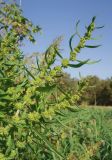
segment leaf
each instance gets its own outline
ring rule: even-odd
[[[9,63],[4,63],[4,65],[8,66],[12,66],[12,67],[16,64],[12,63],[8,64]]]
[[[0,90],[0,94],[6,94],[6,92],[4,92],[1,88]]]
[[[96,17],[95,15],[92,19],[92,22],[94,22],[96,18]]]
[[[21,87],[25,87],[28,82],[28,80],[27,79],[23,81],[19,86]]]
[[[96,46],[89,45],[85,45],[86,48],[97,48],[101,46],[102,45],[94,45]]]
[[[78,20],[76,24],[76,29],[77,29],[80,22],[80,20]]]
[[[72,45],[72,41],[76,34],[76,33],[72,35],[69,40],[69,46],[71,51],[73,51]]]
[[[10,134],[7,139],[7,146],[11,148],[12,148],[12,143],[13,145],[12,141],[11,136]]]
[[[73,68],[78,68],[84,65],[84,64],[88,64],[86,63],[90,60],[89,59],[85,61],[81,61],[80,63],[76,64],[69,64],[68,66],[72,67]]]
[[[61,121],[57,118],[54,118],[58,121],[57,122],[61,124],[61,126],[65,127],[66,128],[70,129],[70,127],[66,125]]]
[[[66,91],[61,88],[62,87],[57,86],[57,87],[61,93],[63,93],[66,97],[67,98],[69,99],[71,97],[65,92]]]
[[[45,55],[45,60],[48,66],[49,66],[48,59],[49,51],[50,47],[46,50]]]
[[[103,26],[99,26],[101,27],[95,27],[95,29],[100,29],[105,27]]]
[[[0,98],[7,95],[6,93],[0,93]]]
[[[37,56],[36,57],[36,62],[39,70],[40,72],[40,68]]]
[[[49,92],[53,90],[56,86],[55,84],[51,86],[47,84],[46,85],[45,87],[38,87],[38,91],[43,92]]]
[[[7,78],[1,78],[0,76],[0,80],[7,80],[11,81],[13,79]]]
[[[35,133],[36,137],[37,136],[47,145],[50,150],[51,150],[60,157],[64,158],[64,156],[55,149],[52,145],[46,138],[45,136],[37,131]]]
[[[0,118],[4,118],[5,116],[5,114],[1,112],[0,113]]]
[[[6,100],[10,101],[11,99],[11,97],[6,95],[7,96],[2,95],[2,97],[0,94],[0,100]],[[4,97],[3,98],[3,96],[4,96]]]
[[[79,110],[75,108],[71,107],[68,107],[67,109],[72,112],[79,112]]]
[[[54,112],[58,115],[66,117],[65,116],[65,114],[64,113],[60,111],[59,111]]]
[[[101,59],[96,61],[90,61],[86,63],[88,64],[93,64],[97,63],[101,61]]]
[[[90,61],[90,60],[85,64],[94,64],[100,62],[102,60]],[[78,62],[82,62],[84,61],[78,60],[76,61]]]
[[[55,49],[57,55],[62,59],[64,58],[62,56],[57,49]]]
[[[0,70],[1,75],[4,77],[4,72],[3,74],[2,70]]]
[[[35,80],[35,78],[29,70],[25,67],[25,69],[30,76]]]
[[[81,37],[78,31],[78,26],[80,22],[80,20],[78,20],[76,24],[76,34],[77,34],[80,39]]]

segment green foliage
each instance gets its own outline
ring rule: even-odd
[[[55,137],[55,143],[58,149],[59,150],[67,156],[67,160],[74,160],[72,159],[79,160],[97,160],[102,159],[107,160],[111,160],[112,152],[112,137],[111,139],[112,133],[112,126],[108,124],[112,121],[111,113],[112,115],[112,109],[100,108],[90,108],[84,107],[82,108],[75,108],[70,112],[64,112],[64,116],[62,117],[56,117],[56,119],[58,123],[56,126],[52,126],[57,135],[57,137]]]
[[[81,101],[86,103],[90,105],[94,105],[107,106],[112,106],[112,78],[107,79],[103,80],[99,78],[96,76],[88,76],[84,79],[88,80],[88,86],[89,86],[86,91],[84,95],[83,97],[82,95],[82,99]]]
[[[80,104],[100,106],[112,106],[112,78],[104,79],[106,80],[98,78],[97,76],[93,76],[91,75],[92,76],[87,76],[82,79],[86,79],[84,80],[88,82],[88,87],[86,89],[79,102],[80,102]],[[60,82],[60,87],[64,89],[65,92],[69,91],[73,93],[71,94],[74,94],[76,90],[78,81],[80,80],[72,78],[67,73],[63,73],[65,74],[61,77]]]
[[[48,48],[42,56],[41,59],[38,56],[36,59],[37,65],[31,65],[27,64],[23,55],[20,49],[21,45],[26,37],[28,39],[34,43],[35,41],[33,33],[37,33],[40,31],[40,27],[34,25],[27,19],[23,16],[20,8],[15,4],[5,4],[3,1],[0,5],[0,48],[0,159],[4,160],[15,159],[23,160],[24,159],[62,159],[67,158],[68,155],[56,147],[55,143],[52,142],[59,136],[53,128],[53,126],[57,125],[60,121],[59,119],[57,122],[57,116],[65,116],[65,112],[64,114],[63,111],[72,110],[72,106],[76,105],[86,88],[87,82],[82,80],[78,83],[75,93],[69,92],[65,92],[58,82],[60,77],[63,75],[63,69],[70,66],[76,68],[88,63],[89,60],[82,61],[77,64],[76,61],[76,55],[80,52],[82,48],[86,47],[85,42],[91,39],[92,32],[95,30],[95,17],[93,17],[92,21],[88,27],[84,36],[80,37],[78,31],[76,31],[76,35],[80,38],[79,43],[70,53],[69,58],[63,57],[60,52],[59,46],[60,42],[60,38],[53,42]],[[60,63],[61,64],[57,65],[57,57],[61,59]],[[70,49],[72,46],[72,38],[70,41]],[[78,23],[76,25],[76,30],[77,30]]]

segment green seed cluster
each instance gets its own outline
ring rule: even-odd
[[[84,36],[80,38],[79,44],[75,47],[73,51],[71,51],[70,55],[70,59],[71,61],[75,61],[78,53],[82,50],[81,49],[85,47],[85,45],[86,41],[91,39],[92,32],[94,31],[95,27],[94,18],[92,22],[87,28],[87,31]]]
[[[62,67],[67,68],[69,63],[69,60],[67,59],[63,59],[62,62]]]

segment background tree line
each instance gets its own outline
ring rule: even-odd
[[[90,76],[85,77],[84,79],[88,81],[88,86],[80,101],[80,104],[89,105],[107,106],[112,106],[112,77],[107,79],[100,79],[99,77],[90,75]],[[75,78],[71,78],[69,74],[65,73],[64,72],[64,76],[60,79],[60,85],[63,86],[64,90],[68,90],[67,89],[69,90],[67,91],[74,92],[77,86],[77,84],[79,80]]]

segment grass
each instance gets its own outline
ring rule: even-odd
[[[51,136],[51,142],[56,148],[59,152],[65,156],[67,160],[112,160],[112,108],[110,107],[80,107],[82,108],[77,108],[69,113],[70,112],[65,112],[62,118],[58,117],[56,119],[58,123],[55,123],[55,124],[52,128],[54,135]],[[50,159],[56,159],[58,160],[58,157],[57,157],[53,155],[53,158]]]

